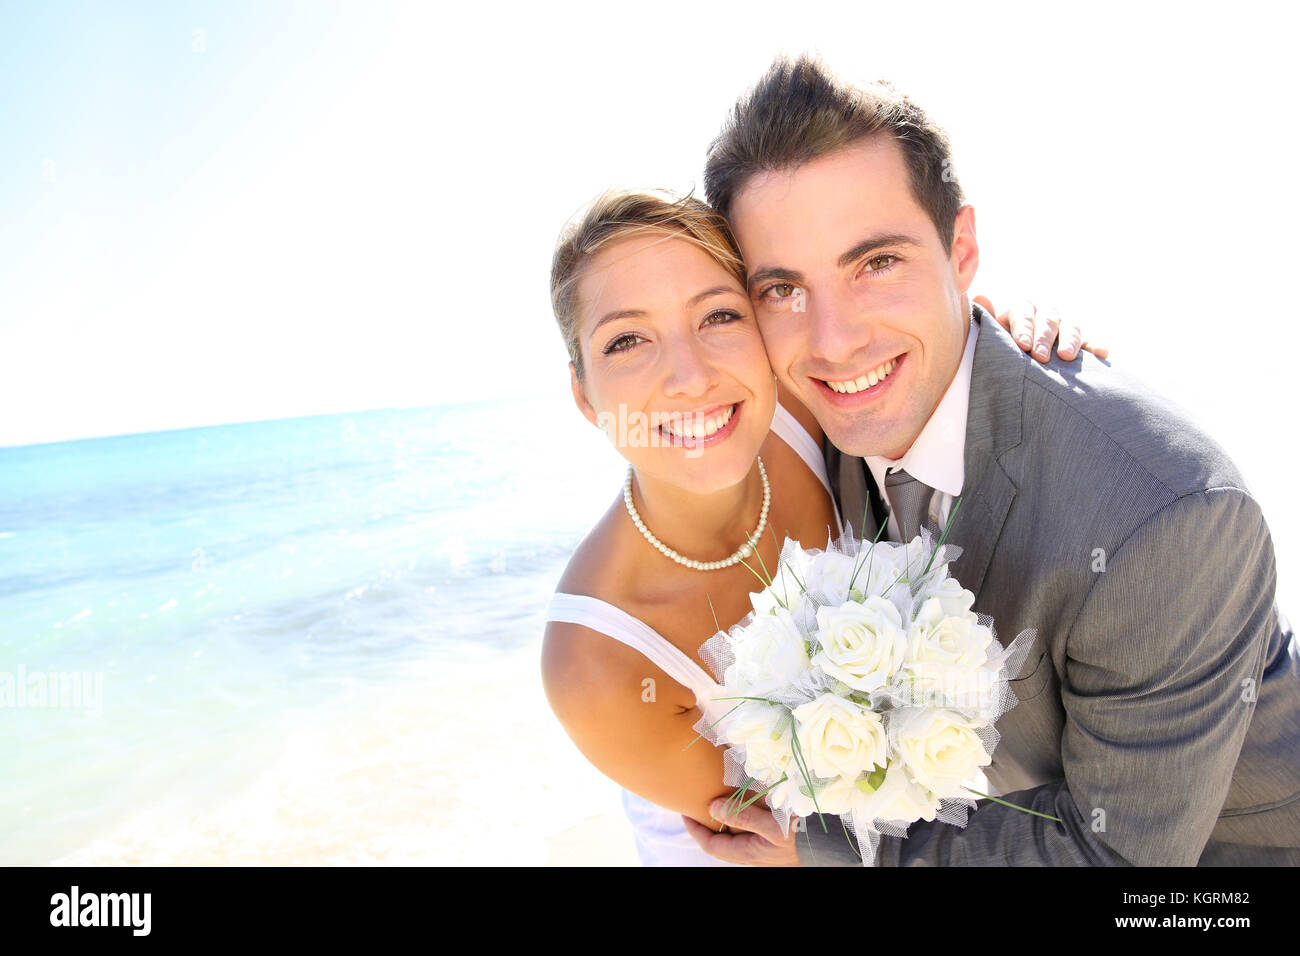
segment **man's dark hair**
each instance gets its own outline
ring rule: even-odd
[[[821,62],[805,55],[795,60],[780,56],[752,91],[738,101],[709,151],[705,169],[706,200],[722,215],[729,218],[735,198],[754,174],[794,169],[869,136],[884,134],[892,136],[902,149],[914,198],[932,220],[947,250],[951,251],[955,218],[965,199],[953,169],[947,134],[906,97],[884,81],[862,89],[836,80]]]

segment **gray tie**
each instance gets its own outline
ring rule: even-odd
[[[905,471],[900,470],[886,475],[885,482],[889,502],[897,521],[903,542],[908,542],[918,534],[921,527],[928,517],[928,509],[934,489],[914,478]]]

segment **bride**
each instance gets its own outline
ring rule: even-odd
[[[575,745],[599,770],[621,785],[642,861],[648,865],[728,865],[706,855],[685,830],[682,815],[718,830],[707,806],[723,794],[723,750],[695,737],[701,714],[715,720],[725,712],[719,689],[696,655],[708,637],[737,623],[751,610],[750,593],[762,587],[751,568],[774,568],[784,537],[818,548],[841,535],[841,521],[829,489],[818,423],[804,407],[778,391],[746,290],[744,265],[726,223],[701,201],[624,193],[603,196],[562,236],[554,255],[551,282],[553,308],[569,352],[572,394],[584,417],[606,432],[630,466],[624,488],[573,554],[550,603],[542,655],[543,681],[550,705]],[[1065,344],[1075,336],[1062,334],[1061,358],[1074,357]]]

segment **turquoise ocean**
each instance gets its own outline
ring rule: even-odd
[[[0,448],[0,761],[0,863],[543,863],[544,838],[614,805],[613,785],[587,766],[549,713],[537,679],[544,606],[575,543],[619,493],[624,463],[570,404],[559,399],[493,401],[310,417]]]
[[[0,864],[538,864],[550,861],[554,839],[599,825],[602,841],[632,843],[620,819],[618,788],[587,764],[551,715],[540,686],[538,660],[546,604],[572,549],[599,515],[620,497],[625,463],[563,394],[541,397],[362,412],[0,448],[0,860]],[[1212,431],[1233,437],[1247,476],[1255,476],[1280,555],[1282,607],[1294,621],[1300,601],[1292,585],[1300,529],[1283,496],[1290,487],[1267,442],[1218,421]]]

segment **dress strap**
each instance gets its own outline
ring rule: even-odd
[[[699,665],[678,648],[643,622],[612,604],[590,596],[555,592],[546,611],[546,620],[577,624],[605,634],[638,651],[675,680],[692,691],[701,710],[713,706],[713,698],[719,694],[719,687]]]

